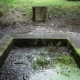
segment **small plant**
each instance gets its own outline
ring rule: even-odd
[[[33,66],[33,67],[35,70],[38,66],[36,62],[34,62],[32,66]]]
[[[34,62],[33,63],[32,65],[34,69],[38,69],[42,66],[44,65],[44,59],[42,58],[36,58],[38,59]]]
[[[42,66],[44,62],[45,61],[41,58],[37,58],[37,64],[40,66]]]
[[[36,58],[38,59],[34,62],[33,63],[32,65],[34,69],[47,68],[51,67],[53,65],[49,63],[51,62],[42,57],[39,58]]]

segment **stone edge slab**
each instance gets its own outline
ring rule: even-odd
[[[79,36],[76,33],[75,35],[72,35],[71,33],[68,33],[66,34],[66,33],[61,33],[61,32],[58,32],[58,33],[42,33],[42,34],[35,34],[35,33],[32,33],[32,34],[8,34],[4,36],[4,37],[0,40],[0,59],[4,54],[6,50],[12,42],[12,44],[15,39],[67,39],[71,44],[73,47],[75,49],[76,53],[78,53],[78,56],[80,56],[80,53],[79,52],[77,52],[77,50],[76,49],[80,49],[80,39]],[[0,60],[1,60],[1,59]]]

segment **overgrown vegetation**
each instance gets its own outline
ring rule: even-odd
[[[66,66],[70,65],[74,64],[73,59],[73,58],[68,55],[67,54],[66,56],[61,54],[53,58],[53,62],[55,59],[56,63],[65,64]],[[73,64],[71,64],[71,63],[72,63]]]
[[[2,2],[3,6],[7,9],[8,8],[14,7],[13,6],[15,2],[15,0],[2,0]]]
[[[52,57],[52,58],[49,59],[51,60],[47,60],[44,55],[44,57],[39,56],[41,57],[39,58],[37,58],[36,61],[35,60],[32,64],[32,66],[35,70],[39,69],[38,70],[40,69],[47,68],[53,68],[57,66],[58,63],[60,66],[61,67],[65,65],[68,66],[72,66],[72,67],[76,66],[77,68],[76,64],[74,65],[75,62],[72,57],[69,57],[71,56],[66,54],[66,55],[63,53],[61,53],[57,55]],[[54,66],[54,64],[55,64],[55,65]]]
[[[78,16],[80,13],[80,2],[79,1],[75,1],[74,3],[74,1],[60,0],[42,0],[44,1],[38,0],[0,0],[0,4],[1,8],[0,8],[2,11],[3,12],[7,11],[5,12],[8,13],[10,10],[10,12],[13,16],[12,17],[16,15],[17,14],[17,16],[19,15],[16,13],[17,12],[22,16],[18,19],[18,23],[19,21],[23,21],[24,23],[24,19],[26,23],[30,22],[31,19],[32,21],[32,7],[35,6],[47,6],[48,7],[49,19],[54,18],[52,17],[57,18],[66,18],[67,22],[69,20],[75,20],[77,24],[78,17],[80,16]],[[7,16],[11,14],[7,14],[6,16],[7,18]],[[15,21],[13,18],[12,19]],[[17,18],[18,18],[18,17],[15,17]],[[9,21],[9,18],[8,19]]]
[[[16,9],[17,8],[22,10],[25,11],[28,16],[30,15],[31,17],[32,12],[31,14],[32,10],[32,7],[35,6],[47,6],[49,10],[49,13],[54,13],[54,16],[57,16],[57,14],[61,15],[63,13],[67,13],[65,12],[69,10],[70,11],[74,11],[74,13],[76,9],[78,9],[78,6],[80,10],[80,2],[70,2],[66,0],[43,0],[45,1],[37,0],[1,0],[0,2],[1,2],[0,6],[2,4],[4,4],[5,7],[12,8]],[[78,11],[78,10],[77,10],[77,11]],[[79,12],[80,12],[80,11],[79,11]]]

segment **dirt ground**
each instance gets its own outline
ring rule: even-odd
[[[47,29],[49,29],[55,31],[61,31],[66,32],[64,31],[69,32],[71,32],[80,33],[80,25],[76,25],[76,27],[72,25],[68,24],[64,24],[66,23],[60,21],[56,19],[52,20],[54,21],[48,22],[48,25],[43,25],[45,26],[40,25],[36,25],[38,26],[31,24],[23,24],[19,26],[14,27],[16,26],[0,26],[0,38],[2,38],[5,34],[16,33],[14,34],[22,33],[26,33],[24,34],[29,33],[37,29],[38,28],[42,28],[43,27]]]
[[[35,30],[39,27],[40,28],[44,27],[44,28],[53,30],[54,31],[64,31],[65,33],[65,31],[69,32],[73,32],[80,33],[80,14],[78,14],[75,20],[73,19],[71,20],[70,16],[66,15],[62,15],[62,17],[55,18],[54,16],[50,16],[49,14],[49,19],[47,23],[47,25],[39,25],[41,24],[37,25],[37,26],[32,24],[32,19],[29,21],[28,21],[26,16],[25,18],[23,17],[24,13],[21,12],[23,11],[16,11],[12,12],[14,11],[9,11],[9,12],[5,14],[1,17],[0,18],[0,38],[2,38],[5,34],[12,33],[17,33],[15,34],[20,33],[26,33],[24,34],[29,33]]]

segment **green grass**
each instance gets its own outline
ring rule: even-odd
[[[32,14],[32,7],[35,6],[47,6],[48,8],[48,12],[52,14],[54,14],[55,18],[58,14],[59,17],[63,14],[67,12],[68,12],[72,13],[77,12],[75,13],[80,12],[79,8],[80,10],[80,2],[78,1],[76,2],[64,0],[42,0],[44,1],[38,0],[16,0],[16,3],[19,3],[14,5],[15,9],[16,7],[21,9],[26,12],[26,15],[33,17],[31,16]],[[77,15],[75,14],[74,14],[75,16]],[[74,18],[74,16],[71,17]]]
[[[33,7],[34,6],[46,6],[51,8],[52,6],[52,8],[58,6],[56,7],[65,8],[70,8],[71,6],[71,8],[76,6],[80,6],[80,2],[78,1],[76,2],[63,0],[42,0],[44,1],[38,0],[17,0],[15,1],[16,5],[15,3],[14,7],[24,8],[25,10],[25,8],[29,9]]]
[[[78,1],[76,2],[64,0],[42,0],[44,1],[38,0],[17,0],[14,2],[21,3],[16,5],[21,6],[28,6],[26,5],[33,6],[58,6],[60,5],[65,6],[69,6],[67,7],[71,6],[80,5],[80,2]],[[23,5],[20,5],[21,4]]]
[[[59,54],[61,55],[57,55],[57,56],[53,58],[53,62],[55,59],[56,63],[58,63],[67,65],[71,65],[71,63],[74,64],[73,58],[71,57],[69,56],[71,55],[67,55]]]
[[[35,6],[47,6],[48,8],[48,12],[52,14],[54,14],[54,16],[57,16],[58,14],[59,17],[63,14],[67,12],[74,13],[77,11],[79,14],[80,12],[80,1],[75,1],[77,2],[72,1],[62,0],[2,0],[5,1],[4,4],[6,6],[9,8],[12,8],[13,10],[17,8],[24,11],[29,18],[32,18],[31,14],[32,16],[32,7]],[[74,18],[75,18],[76,15],[75,14],[71,17]],[[1,5],[4,3],[0,1],[0,5]]]

